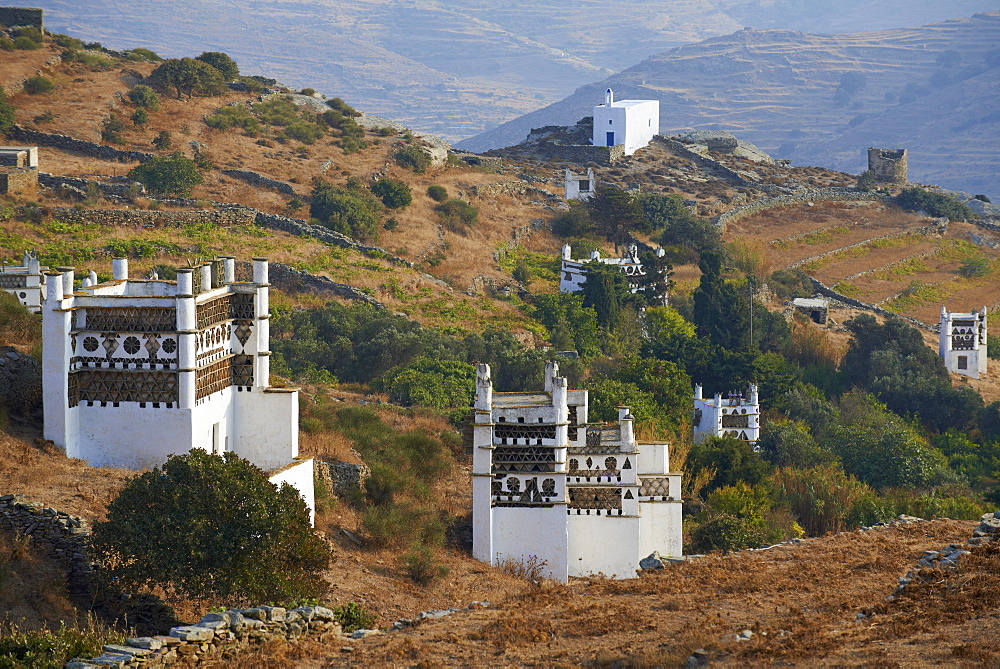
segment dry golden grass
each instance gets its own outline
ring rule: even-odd
[[[66,575],[59,564],[47,557],[33,544],[28,536],[0,531],[0,613],[0,622],[16,623],[20,629],[37,629],[58,627],[64,620],[70,627],[86,621],[86,615],[81,616],[69,600]]]

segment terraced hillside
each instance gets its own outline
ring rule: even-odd
[[[1000,271],[1000,250],[988,246],[1000,242],[1000,234],[968,223],[950,223],[942,233],[933,220],[902,212],[896,206],[880,203],[850,202],[782,207],[748,217],[729,225],[726,234],[731,240],[739,237],[764,241],[772,269],[799,268],[842,294],[930,324],[937,323],[941,305],[956,310],[997,306]]]

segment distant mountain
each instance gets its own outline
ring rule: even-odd
[[[48,28],[116,48],[146,47],[168,57],[195,55],[210,49],[232,54],[246,73],[273,76],[294,87],[308,87],[343,98],[369,112],[405,123],[417,130],[454,140],[469,137],[564,97],[578,87],[600,79],[670,47],[732,32],[746,26],[833,31],[880,29],[934,21],[996,8],[996,0],[882,0],[874,4],[865,0],[699,0],[672,2],[649,0],[289,0],[33,0],[24,3],[45,9]]]
[[[661,131],[667,134],[695,129],[727,130],[773,154],[800,164],[815,164],[856,173],[866,168],[866,148],[872,146],[909,149],[910,180],[930,182],[968,191],[1000,194],[1000,13],[991,13],[914,28],[870,32],[816,35],[784,30],[741,30],[730,35],[671,49],[610,77],[581,88],[566,99],[459,143],[464,149],[483,150],[519,143],[533,127],[575,123],[603,99],[603,90],[613,88],[618,99],[660,99]]]

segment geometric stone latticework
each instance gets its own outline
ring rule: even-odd
[[[666,477],[646,477],[640,479],[640,487],[639,494],[643,497],[656,497],[667,498],[671,497],[670,488],[670,479]]]
[[[622,488],[588,487],[569,487],[568,491],[569,495],[569,509],[589,510],[591,509],[608,510],[622,511]]]
[[[540,472],[550,472],[555,470],[555,449],[550,447],[525,446],[521,447],[504,446],[495,448],[493,452],[493,460],[494,472],[521,472],[525,473]]]
[[[554,440],[556,436],[556,430],[555,425],[511,424],[499,423],[495,426],[494,439],[495,444],[513,445],[522,443],[541,445],[543,440]]]
[[[176,331],[176,308],[159,308],[145,307],[141,308],[121,307],[91,307],[86,310],[86,325],[83,329],[91,331],[146,332],[167,332]]]
[[[106,403],[129,402],[156,403],[176,403],[178,399],[177,372],[148,370],[128,371],[92,369],[84,369],[70,374],[68,379],[69,399],[69,407],[77,406],[81,402],[99,402]]]
[[[255,318],[255,294],[251,293],[235,293],[230,296],[230,309],[229,318],[250,320]]]
[[[248,387],[253,385],[253,368],[251,356],[241,355],[225,357],[197,370],[196,375],[196,399],[200,399],[234,385]]]
[[[201,330],[226,320],[230,319],[230,295],[227,294],[196,306],[196,325],[197,329]]]

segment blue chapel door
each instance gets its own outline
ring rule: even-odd
[[[606,133],[606,145],[610,147],[615,145],[615,133],[612,131]]]

